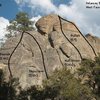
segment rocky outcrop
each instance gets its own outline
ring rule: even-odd
[[[100,38],[97,37],[90,34],[87,34],[86,37],[93,47],[96,52],[96,53],[100,53]]]
[[[52,31],[56,31],[60,29],[60,24],[59,19],[57,15],[52,14],[48,16],[45,16],[41,18],[37,21],[36,26],[39,32],[43,34],[48,34],[52,32]]]
[[[25,88],[29,87],[33,85],[40,85],[42,84],[42,80],[46,78],[49,78],[49,76],[55,69],[59,69],[64,67],[68,67],[66,68],[71,69],[72,72],[76,70],[79,66],[79,64],[83,58],[84,59],[88,58],[93,60],[96,55],[97,57],[97,53],[100,52],[100,47],[98,44],[100,43],[100,39],[97,39],[96,42],[93,40],[84,36],[79,30],[75,24],[64,19],[59,16],[55,15],[51,14],[53,15],[49,15],[42,18],[37,21],[36,26],[38,31],[34,31],[21,33],[21,32],[15,37],[11,37],[11,38],[7,40],[3,48],[1,48],[0,53],[0,61],[8,66],[8,70],[10,73],[7,72],[7,75],[5,76],[11,76],[19,79],[20,86],[23,88]]]

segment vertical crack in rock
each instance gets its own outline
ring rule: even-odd
[[[58,55],[61,65],[64,67],[64,65],[59,54],[58,50],[56,48],[56,51]]]
[[[51,46],[52,47],[54,48],[54,45],[53,40],[50,35],[49,33],[48,35],[48,39]]]
[[[68,56],[64,50],[60,47],[59,48],[62,52],[67,58],[70,58],[70,56]]]

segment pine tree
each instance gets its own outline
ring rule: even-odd
[[[29,31],[33,30],[33,26],[32,28],[33,22],[29,20],[29,15],[27,13],[23,12],[19,12],[16,16],[15,20],[17,23],[17,27],[15,27],[19,30],[25,31]]]
[[[17,14],[16,15],[15,19],[10,21],[10,24],[7,28],[7,29],[9,32],[10,33],[6,34],[7,39],[8,38],[12,36],[18,32],[19,31],[30,31],[34,30],[33,23],[35,22],[30,21],[29,15],[25,12],[20,12]]]

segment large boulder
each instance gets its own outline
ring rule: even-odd
[[[45,16],[41,18],[36,22],[36,26],[39,32],[43,34],[47,34],[51,33],[55,28],[56,31],[56,28],[60,29],[59,19],[57,15],[53,14],[47,16]]]

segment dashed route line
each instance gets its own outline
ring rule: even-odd
[[[79,29],[74,23],[63,18],[58,15],[59,19],[61,19],[70,23],[73,24],[78,31],[85,40],[87,42],[91,48],[96,58],[97,55],[95,50],[88,40],[86,38]]]
[[[11,54],[8,60],[8,69],[10,73],[10,77],[12,78],[13,76],[10,66],[10,61],[12,56],[19,45],[20,44],[25,33],[29,35],[34,39],[38,46],[41,52],[43,63],[45,73],[47,80],[48,78],[48,76],[46,68],[44,59],[44,55],[42,49],[40,45],[33,35],[28,32],[24,32],[26,31],[22,32],[21,37],[18,43]]]

